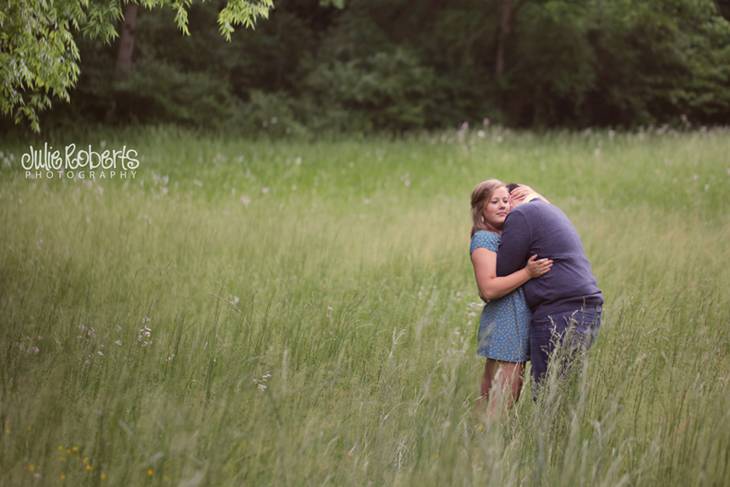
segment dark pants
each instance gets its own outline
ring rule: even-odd
[[[532,375],[534,386],[540,386],[547,373],[549,362],[554,355],[554,351],[558,345],[564,353],[561,357],[561,366],[568,367],[572,362],[572,357],[590,348],[597,335],[600,326],[602,310],[600,306],[588,306],[576,310],[553,314],[544,319],[532,321],[529,331],[529,344]]]

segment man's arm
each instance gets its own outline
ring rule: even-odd
[[[506,276],[524,267],[528,259],[528,255],[531,241],[531,233],[524,215],[518,212],[514,212],[509,215],[504,225],[501,241],[497,254],[497,267],[496,265],[497,276]]]

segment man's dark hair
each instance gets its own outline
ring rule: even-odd
[[[509,193],[510,193],[520,185],[516,183],[508,183],[507,185],[506,183],[506,187]]]

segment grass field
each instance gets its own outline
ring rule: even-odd
[[[730,131],[520,134],[496,129],[460,140],[455,134],[415,136],[401,140],[250,141],[161,128],[50,137],[50,143],[136,148],[142,158],[134,180],[29,180],[20,168],[20,155],[39,140],[0,140],[0,485],[293,485],[729,485],[730,469]],[[577,226],[606,299],[605,320],[575,395],[552,390],[535,403],[527,390],[511,415],[487,427],[473,411],[483,362],[475,354],[480,305],[468,256],[470,190],[489,176],[529,183],[563,208]]]

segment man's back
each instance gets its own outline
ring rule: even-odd
[[[523,287],[527,303],[533,313],[533,320],[539,320],[550,314],[578,308],[584,305],[599,305],[603,303],[602,293],[598,287],[579,237],[572,223],[558,207],[537,199],[521,205],[512,210],[506,220],[503,229],[502,240],[497,257],[497,274],[502,277],[523,268],[529,256],[535,254],[542,258],[547,257],[554,261],[552,269],[542,277],[528,281]]]

